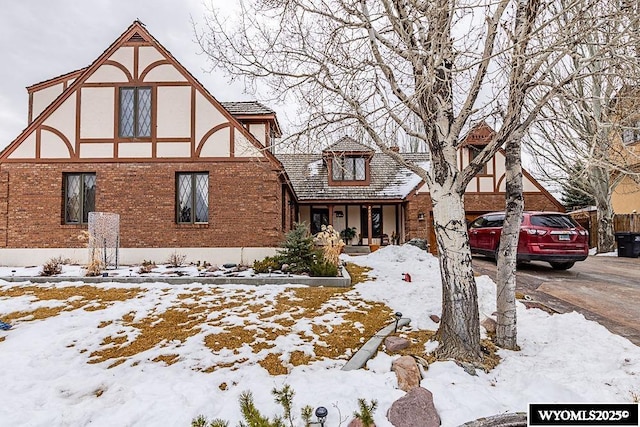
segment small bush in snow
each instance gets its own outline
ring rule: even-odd
[[[373,400],[369,403],[363,398],[358,399],[359,411],[354,412],[354,417],[362,422],[364,427],[370,427],[374,426],[373,414],[377,407],[377,401]]]
[[[139,274],[143,274],[150,273],[155,267],[156,269],[156,264],[152,261],[143,260],[142,264],[139,269]]]
[[[60,257],[55,257],[50,259],[43,265],[42,270],[40,274],[42,276],[51,276],[59,274],[62,272],[62,265],[69,261]]]
[[[282,263],[279,257],[275,256],[276,257],[267,257],[262,260],[258,260],[254,261],[253,267],[254,273],[258,274],[263,273],[269,273],[269,272],[282,269]]]
[[[166,263],[170,265],[169,266],[174,268],[181,267],[184,263],[187,257],[183,254],[179,254],[178,252],[173,252],[169,257]]]

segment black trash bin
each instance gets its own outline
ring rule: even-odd
[[[636,258],[640,256],[640,233],[626,232],[619,232],[615,234],[618,250],[618,257],[625,257]]]

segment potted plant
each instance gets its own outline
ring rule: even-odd
[[[346,228],[340,232],[340,236],[343,241],[347,244],[351,244],[351,240],[355,238],[357,233],[356,228],[357,227],[348,227]]]

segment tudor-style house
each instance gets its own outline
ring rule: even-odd
[[[271,252],[263,249],[277,246],[292,223],[287,209],[292,197],[282,166],[268,148],[273,138],[281,135],[274,111],[254,102],[219,103],[140,23],[136,21],[88,67],[37,84],[29,87],[29,122],[27,128],[0,154],[0,229],[1,263],[17,265],[66,254],[74,259],[86,259],[86,251],[77,236],[87,228],[88,212],[95,211],[119,213],[121,262],[138,262],[143,259],[166,260],[169,249],[178,248],[191,259],[254,259]]]
[[[381,245],[397,242],[401,243],[415,237],[428,240],[431,250],[435,253],[437,247],[433,225],[432,205],[428,190],[419,177],[387,156],[346,136],[323,150],[322,154],[277,154],[278,159],[282,162],[293,187],[297,202],[297,218],[310,224],[312,233],[318,231],[322,225],[331,224],[339,231],[349,228],[355,228],[356,236],[350,243],[354,245]],[[487,212],[505,210],[505,180],[504,153],[500,150],[470,183],[467,188],[464,200],[468,221]],[[525,170],[522,177],[526,210],[564,211],[564,207]],[[465,136],[458,156],[460,169],[466,167],[473,158],[493,137],[494,131],[484,122],[477,125]],[[405,159],[424,168],[429,168],[429,156],[425,153],[401,153]]]
[[[28,87],[29,103],[28,125],[21,134],[0,153],[0,264],[21,265],[40,263],[59,255],[85,263],[89,253],[78,236],[87,229],[90,211],[119,214],[120,263],[138,263],[145,259],[165,261],[173,251],[186,255],[189,261],[204,260],[214,263],[233,262],[249,263],[273,253],[295,221],[306,221],[314,233],[324,224],[332,224],[339,231],[348,227],[356,230],[356,237],[347,243],[364,246],[402,243],[414,237],[426,238],[435,249],[429,193],[419,177],[387,156],[346,136],[317,154],[275,154],[273,140],[282,134],[275,112],[258,102],[221,102],[208,92],[137,20],[89,66]],[[465,201],[469,217],[504,208],[504,156],[500,152],[468,186]],[[525,208],[537,210],[559,210],[563,207],[529,175],[525,173]],[[493,131],[483,123],[470,130],[459,153],[461,168],[492,137]],[[407,160],[429,168],[428,155],[421,153],[401,153]]]

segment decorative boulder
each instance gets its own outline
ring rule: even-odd
[[[384,343],[387,351],[390,352],[396,352],[404,349],[410,346],[410,342],[406,339],[400,337],[390,336],[385,339]]]
[[[440,426],[440,418],[433,403],[433,398],[431,392],[421,387],[417,387],[408,392],[407,394],[393,403],[387,414],[387,418],[394,427],[436,427]]]
[[[402,356],[392,363],[392,369],[396,374],[398,382],[398,386],[402,391],[408,392],[420,386],[420,382],[422,378],[419,368],[415,359],[411,356]]]

